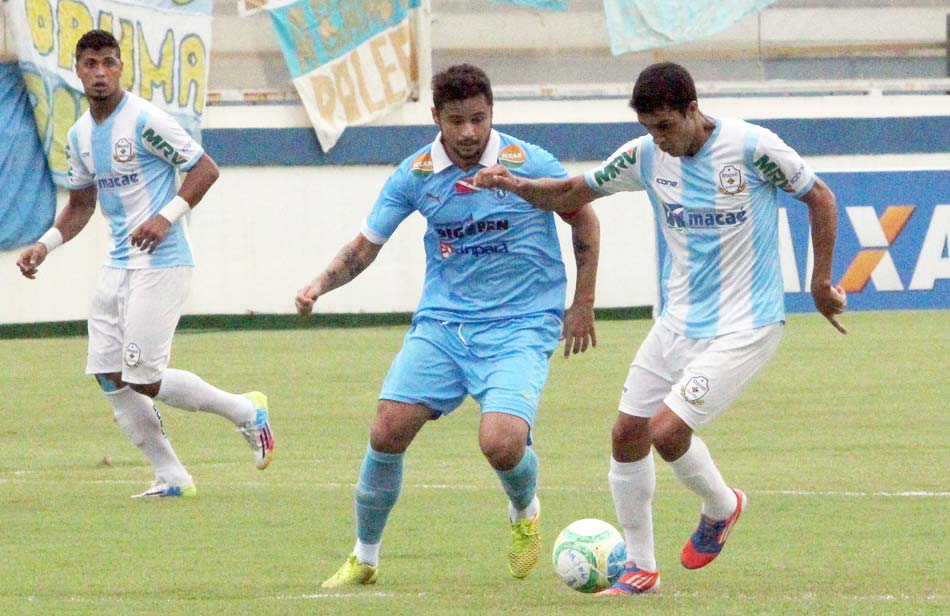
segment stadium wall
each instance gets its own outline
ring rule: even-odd
[[[211,106],[205,116],[204,145],[222,167],[222,176],[191,217],[190,232],[198,266],[185,314],[292,314],[294,294],[354,236],[382,185],[400,159],[435,137],[426,106],[413,102],[378,125],[348,129],[336,148],[325,154],[320,152],[301,108],[291,105]],[[744,117],[775,129],[819,171],[950,169],[950,112],[945,95],[829,96],[727,99],[712,97],[702,103],[706,113]],[[639,132],[624,99],[608,98],[589,100],[497,100],[495,126],[542,145],[561,157],[570,172],[583,172]],[[20,277],[15,267],[16,251],[0,253],[0,324],[84,319],[108,242],[105,220],[96,215],[86,231],[52,255],[33,282]],[[651,211],[642,192],[597,201],[603,236],[597,307],[652,306],[656,301],[655,276],[656,249]],[[424,260],[420,238],[424,228],[421,218],[412,216],[397,232],[374,265],[350,285],[323,298],[317,308],[322,313],[370,313],[409,312],[414,308],[421,288]],[[561,224],[562,249],[570,262],[569,229]],[[950,188],[937,186],[947,197],[940,202],[950,204]]]

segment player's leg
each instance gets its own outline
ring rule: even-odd
[[[443,351],[444,334],[440,323],[423,320],[409,330],[384,382],[367,450],[362,463],[354,497],[357,522],[357,540],[352,553],[337,572],[321,584],[325,588],[374,583],[377,579],[379,555],[383,531],[401,490],[404,453],[418,432],[426,422],[458,407],[465,395],[454,360]]]
[[[496,472],[509,501],[508,508],[511,536],[508,563],[510,575],[519,579],[526,577],[535,567],[541,552],[540,504],[537,495],[538,460],[531,446],[530,430],[537,412],[540,396],[548,374],[550,358],[558,343],[562,323],[552,316],[544,315],[461,327],[459,337],[467,346],[471,358],[465,363],[466,387],[481,406],[482,414],[479,430],[479,444],[484,455]]]
[[[140,496],[184,495],[191,496],[195,494],[193,481],[179,460],[165,435],[160,417],[151,399],[131,389],[121,378],[124,355],[123,316],[127,302],[129,271],[104,266],[100,273],[88,323],[89,338],[86,373],[95,376],[112,408],[116,423],[152,465],[155,473],[155,483]]]
[[[680,481],[702,499],[700,524],[684,547],[680,562],[687,568],[695,569],[706,565],[719,555],[732,528],[746,507],[747,499],[742,491],[729,487],[722,477],[705,443],[693,432],[719,417],[735,400],[743,388],[774,354],[781,339],[782,324],[775,324],[753,330],[692,342],[693,348],[684,354],[691,357],[679,380],[666,397],[659,413],[651,421],[651,433],[654,445]]]

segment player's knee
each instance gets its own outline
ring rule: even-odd
[[[161,387],[161,381],[147,384],[128,384],[135,391],[154,399],[158,394]]]
[[[483,454],[491,466],[496,470],[503,471],[512,469],[519,463],[524,456],[526,444],[524,439],[501,437],[489,437],[480,439],[480,447]]]
[[[650,432],[653,444],[663,459],[669,462],[677,459],[684,454],[689,447],[692,436],[692,429],[674,414],[671,412],[658,414],[650,423]]]
[[[647,419],[620,413],[612,429],[612,440],[614,445],[627,445],[634,446],[638,444],[644,444],[649,445],[649,424]]]
[[[112,393],[117,391],[123,387],[124,383],[122,382],[120,373],[97,373],[94,376],[101,389],[106,393]]]

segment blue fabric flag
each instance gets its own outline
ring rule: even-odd
[[[53,224],[56,206],[56,190],[38,134],[36,124],[25,86],[17,63],[0,63],[0,186],[4,186],[0,193],[0,250],[11,250],[34,242]]]
[[[567,0],[495,0],[495,1],[527,7],[561,11],[567,10]]]
[[[748,15],[760,11],[777,0],[604,0],[604,6],[613,55],[689,42],[722,31]]]

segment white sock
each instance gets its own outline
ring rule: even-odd
[[[151,398],[137,392],[126,386],[116,391],[104,393],[113,407],[115,419],[118,425],[147,458],[155,469],[156,474],[164,479],[171,485],[185,486],[192,484],[192,479],[175,454],[164,432],[160,416]]]
[[[225,392],[207,383],[195,374],[181,370],[169,368],[164,372],[160,389],[156,398],[163,402],[177,408],[190,411],[203,411],[218,414],[230,420],[237,426],[255,418],[255,409],[253,403],[242,395]]]
[[[540,503],[538,498],[536,495],[529,504],[528,506],[520,510],[516,509],[513,504],[509,501],[508,511],[509,515],[509,520],[513,522],[520,519],[532,519],[539,513],[540,507]]]
[[[371,544],[365,544],[357,540],[353,553],[363,563],[373,566],[378,566],[379,556],[381,543]]]
[[[618,520],[622,527],[627,548],[627,559],[634,562],[638,568],[649,571],[657,571],[654,543],[652,511],[652,502],[655,491],[656,479],[654,458],[651,451],[644,459],[623,464],[612,458],[608,477]]]
[[[706,445],[699,437],[693,435],[689,449],[678,459],[670,463],[673,472],[687,487],[702,498],[702,513],[713,520],[722,520],[728,518],[737,508],[737,498],[732,489],[727,486],[714,462]]]

